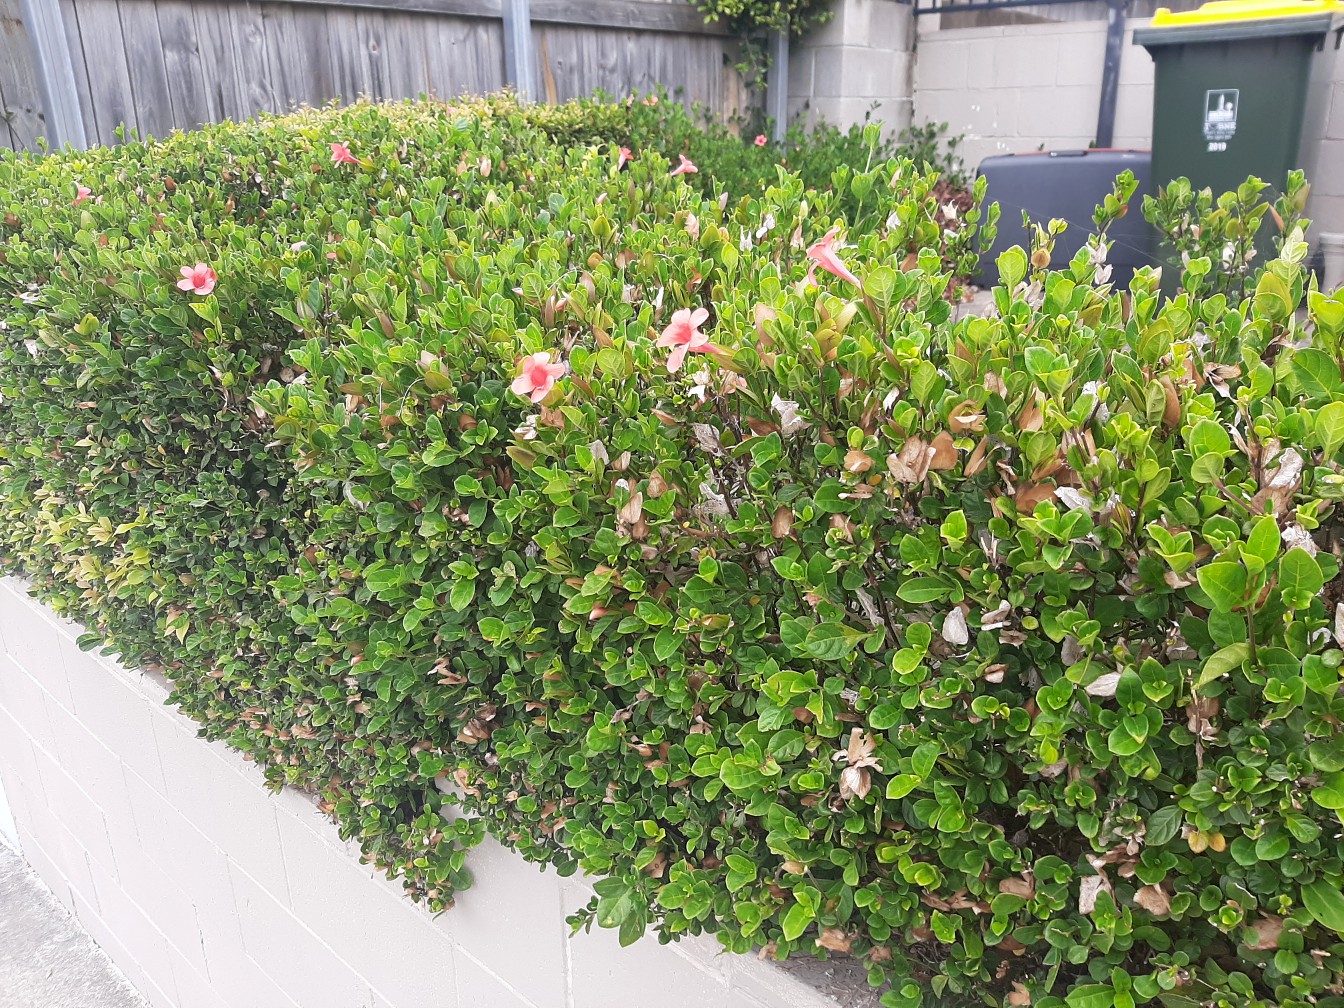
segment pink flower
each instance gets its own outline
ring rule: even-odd
[[[183,266],[180,270],[182,278],[177,283],[178,288],[183,291],[189,291],[201,296],[208,295],[215,288],[217,281],[217,273],[205,263],[198,263],[194,266]]]
[[[819,266],[827,272],[861,286],[859,280],[844,264],[839,258],[835,248],[839,228],[833,228],[825,237],[808,248],[806,254],[810,264],[807,279],[809,283],[816,284],[815,269]]]
[[[77,184],[77,194],[75,198],[72,202],[72,205],[76,205],[85,200],[91,198],[92,192],[89,188],[81,184]]]
[[[329,144],[333,163],[338,164],[350,164],[357,165],[361,162],[351,153],[347,144],[343,142],[334,142]]]
[[[626,163],[633,159],[633,155],[631,151],[628,147],[623,146],[619,148],[618,167],[618,171],[624,168]]]
[[[768,141],[764,133],[756,136],[753,142],[756,146],[761,147],[766,146]]]
[[[684,155],[678,155],[681,163],[675,168],[671,170],[670,175],[675,176],[683,174],[698,173],[698,168]]]
[[[548,395],[558,379],[566,372],[566,366],[560,363],[551,363],[551,354],[545,350],[523,358],[520,363],[520,372],[510,386],[511,391],[520,396],[528,397],[534,403],[540,402]]]
[[[659,100],[656,95],[650,95],[644,99],[643,104],[647,106],[656,106]]]
[[[691,309],[683,308],[674,312],[670,322],[657,341],[658,346],[672,348],[667,363],[668,372],[675,373],[680,369],[687,352],[712,352],[719,349],[710,343],[707,335],[698,328],[705,323],[710,315],[706,308]]]

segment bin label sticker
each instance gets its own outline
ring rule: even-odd
[[[1203,132],[1206,139],[1211,142],[1224,142],[1231,139],[1236,133],[1239,96],[1239,89],[1217,89],[1206,91]]]

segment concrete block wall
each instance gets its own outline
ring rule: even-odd
[[[911,123],[914,62],[914,20],[911,5],[891,0],[838,0],[832,5],[833,19],[793,43],[789,57],[789,122],[801,121],[811,128],[820,120],[843,128],[862,121],[871,113],[872,119],[883,122],[890,132],[897,133]]]
[[[965,136],[960,152],[971,170],[986,156],[1046,149],[1088,148],[1095,137],[1106,29],[1104,20],[941,29],[938,15],[919,17],[914,98],[914,121],[948,122],[951,133]],[[1153,64],[1146,51],[1131,44],[1133,27],[1144,20],[1129,25],[1122,54],[1113,146],[1144,149],[1150,146],[1153,91]]]
[[[166,704],[165,681],[77,649],[78,628],[33,600],[15,579],[0,579],[0,788],[7,797],[23,856],[155,1008],[618,1008],[833,1008],[833,1002],[770,964],[722,953],[711,938],[660,946],[652,938],[622,950],[611,930],[571,936],[563,918],[589,901],[588,883],[542,871],[491,840],[470,855],[476,885],[436,919],[403,897],[399,886],[360,862],[356,845],[342,842],[308,796],[291,790],[270,794],[258,770],[224,745],[198,739],[193,722]]]
[[[1334,49],[1333,37],[1327,36],[1325,49],[1314,57],[1308,102],[1304,124],[1304,168],[1312,188],[1308,209],[1313,222],[1311,233],[1318,238],[1324,233],[1344,233],[1344,49]],[[1337,271],[1333,279],[1344,281],[1344,274]]]
[[[988,27],[942,28],[937,14],[918,18],[913,103],[914,122],[948,122],[951,133],[965,136],[960,152],[969,170],[989,155],[1047,149],[1085,148],[1094,138],[1106,31],[1103,8],[1098,4],[1099,19],[1089,21],[1021,23]],[[1311,92],[1303,133],[1302,163],[1313,186],[1308,212],[1313,221],[1311,236],[1344,232],[1344,52],[1328,48],[1314,59]],[[1123,45],[1113,146],[1143,149],[1151,147],[1154,68],[1147,51],[1132,44],[1133,28],[1148,24],[1148,19],[1131,19]]]

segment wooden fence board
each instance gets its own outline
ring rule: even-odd
[[[18,0],[0,0],[0,53],[12,53],[13,57],[0,62],[0,146],[21,150],[35,146],[36,139],[46,134],[39,82],[26,27]]]
[[[206,90],[205,120],[215,122],[227,119],[245,118],[252,111],[246,107],[246,96],[241,87],[241,76],[236,65],[232,40],[232,28],[228,5],[220,3],[192,3],[197,32],[197,43]]]
[[[506,84],[500,0],[60,0],[89,140],[110,144],[121,122],[142,135],[164,136],[169,130],[333,100],[350,101],[362,95],[391,99],[430,94],[445,98],[496,91]],[[531,0],[538,98],[559,102],[601,89],[618,96],[662,86],[724,115],[746,108],[752,100],[729,65],[737,44],[683,0]],[[0,104],[12,109],[24,85],[13,82],[28,51],[8,18],[22,0],[0,0]],[[25,100],[24,114],[0,123],[0,145],[29,145],[40,130],[40,101]]]
[[[430,20],[427,41],[427,59],[429,66],[429,88],[437,96],[447,99],[470,93],[483,93],[500,90],[505,85],[502,34],[499,25],[487,21],[443,17]]]
[[[189,0],[158,0],[156,5],[163,60],[168,89],[172,127],[190,130],[209,120],[209,100],[197,38],[197,31],[193,8]]]
[[[86,124],[86,130],[101,143],[115,143],[117,128],[124,124],[128,130],[139,130],[139,123],[130,74],[127,64],[127,49],[116,0],[76,0],[75,7],[91,98],[94,122]]]
[[[363,57],[354,10],[330,7],[326,9],[329,50],[332,62],[334,91],[332,96],[346,102],[354,100],[367,91],[367,85],[362,75]]]
[[[228,6],[233,33],[232,38],[235,66],[241,77],[243,110],[239,118],[246,118],[259,111],[277,111],[283,106],[277,100],[268,74],[266,40],[261,4],[247,0],[247,2],[231,2]],[[201,0],[207,4],[212,0]]]
[[[382,50],[386,65],[388,96],[413,98],[432,91],[428,73],[427,28],[433,19],[425,16],[392,12],[381,15],[383,26]]]
[[[653,91],[659,84],[688,104],[697,102],[725,116],[746,109],[751,99],[733,71],[732,79],[724,77],[725,47],[720,39],[704,36],[666,34],[658,37],[657,45],[649,45],[649,35],[640,31],[545,24],[534,27],[538,35],[539,78],[545,82],[555,81],[554,94],[547,93],[547,99],[561,101],[586,96],[599,89],[616,96]]]
[[[123,36],[124,54],[140,136],[164,137],[172,130],[174,117],[155,0],[116,0]]]
[[[94,106],[92,90],[89,83],[88,72],[81,45],[81,37],[75,0],[60,0],[61,13],[78,95],[80,110],[85,129],[87,141],[91,143],[99,142],[96,132],[96,114]]]

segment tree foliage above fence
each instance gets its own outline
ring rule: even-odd
[[[1344,925],[1338,549],[1344,414],[1344,299],[1308,292],[1296,234],[1239,307],[1222,296],[1163,300],[1149,271],[1113,292],[1099,240],[1051,271],[1049,239],[1005,255],[990,317],[962,317],[944,295],[971,250],[979,210],[948,218],[931,176],[899,160],[836,176],[840,192],[811,191],[782,171],[768,187],[707,198],[657,152],[555,144],[523,114],[410,105],[321,111],[82,154],[0,159],[0,544],[43,597],[90,628],[86,642],[165,669],[203,731],[253,754],[271,776],[322,791],[345,833],[436,908],[467,882],[467,850],[488,829],[532,859],[604,876],[584,917],[633,938],[715,931],[730,949],[860,956],[889,1004],[1339,1006]],[[842,198],[873,209],[860,229],[834,213]],[[1124,212],[1125,185],[1098,220]]]

